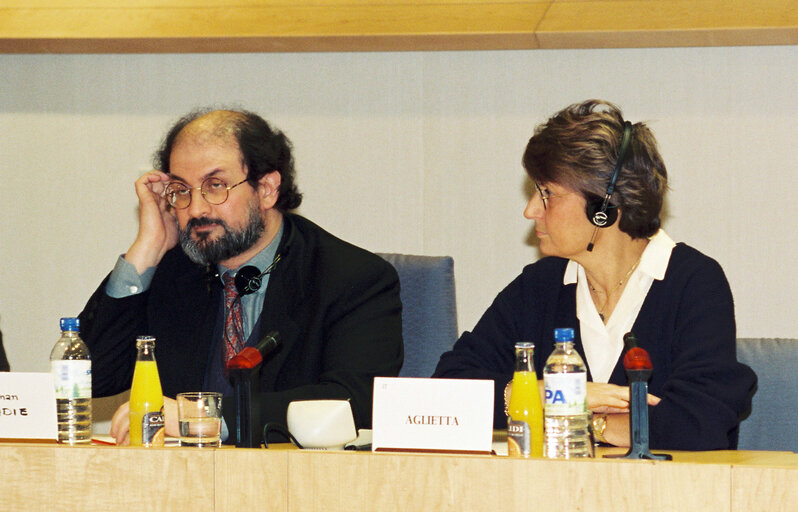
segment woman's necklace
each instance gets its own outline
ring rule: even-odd
[[[613,295],[626,281],[637,267],[639,263],[642,258],[642,253],[639,259],[636,261],[625,275],[606,296],[607,297],[604,302],[602,306],[598,311],[599,316],[603,323],[605,320],[604,311],[610,299]],[[605,294],[593,286],[588,279],[588,284],[591,291],[597,294]]]

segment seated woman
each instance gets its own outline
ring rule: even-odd
[[[757,376],[737,360],[734,305],[727,279],[717,262],[683,243],[674,243],[660,227],[660,215],[667,184],[666,170],[652,133],[643,123],[626,123],[619,109],[610,103],[592,100],[562,110],[536,129],[526,148],[522,164],[537,188],[523,214],[534,222],[540,251],[545,257],[527,267],[497,297],[471,332],[465,332],[451,350],[441,356],[434,377],[493,379],[496,387],[494,427],[505,428],[504,393],[512,377],[516,341],[533,341],[536,345],[534,361],[539,378],[553,346],[553,330],[557,327],[574,327],[575,346],[588,367],[588,408],[594,412],[594,425],[602,441],[619,446],[629,446],[628,402],[629,392],[621,360],[624,334],[632,330],[651,357],[655,369],[649,384],[650,440],[652,448],[695,450],[736,448],[740,416],[749,410]]]

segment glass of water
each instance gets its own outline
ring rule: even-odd
[[[177,403],[180,433],[179,438],[180,447],[219,447],[221,443],[220,435],[221,431],[222,394],[215,392],[187,392],[177,394]]]

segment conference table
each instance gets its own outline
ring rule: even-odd
[[[798,510],[798,454],[790,452],[741,451],[671,452],[673,461],[620,460],[601,458],[576,460],[519,459],[493,455],[473,455],[300,450],[280,444],[266,449],[219,448],[213,449],[166,447],[150,449],[92,445],[71,447],[52,444],[0,443],[0,510],[116,511],[133,510],[252,511],[530,511],[534,510],[583,511],[735,511],[740,512]],[[626,451],[608,448],[598,450],[598,455]]]

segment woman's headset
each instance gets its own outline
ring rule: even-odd
[[[603,199],[595,199],[586,202],[586,214],[589,221],[596,227],[589,243],[587,247],[587,251],[592,251],[599,228],[604,228],[612,225],[616,222],[618,215],[617,205],[610,204],[610,200],[614,192],[618,177],[630,145],[632,128],[632,124],[628,121],[624,121],[624,129],[620,148],[612,176]]]

